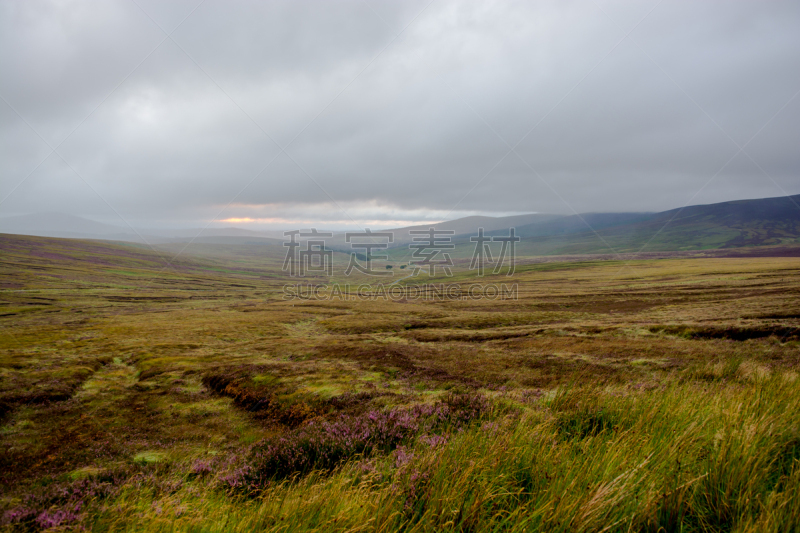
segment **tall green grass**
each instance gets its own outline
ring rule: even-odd
[[[420,439],[411,447],[382,457],[367,459],[356,457],[332,473],[317,472],[274,485],[253,499],[226,494],[213,480],[189,480],[172,492],[142,480],[127,486],[115,499],[105,502],[89,527],[98,531],[158,530],[164,531],[654,531],[800,531],[800,391],[792,373],[765,376],[738,374],[738,381],[680,382],[642,392],[627,388],[575,387],[562,389],[553,396],[525,408],[509,398],[496,397],[494,413],[464,430],[450,434],[445,444],[431,445],[431,439]]]

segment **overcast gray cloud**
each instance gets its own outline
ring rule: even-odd
[[[432,2],[219,2],[102,1],[4,2],[0,5],[0,96],[0,194],[2,215],[60,211],[120,225],[119,214],[134,225],[194,226],[215,219],[277,228],[314,220],[328,227],[393,225],[473,214],[662,210],[682,205],[800,193],[800,172],[800,86],[800,5],[796,2]]]

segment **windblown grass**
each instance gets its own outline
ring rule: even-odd
[[[357,454],[332,473],[318,469],[291,481],[276,482],[251,498],[231,496],[213,475],[200,482],[187,476],[182,486],[170,494],[140,481],[123,486],[117,496],[104,503],[92,526],[108,532],[144,529],[159,531],[389,531],[791,531],[800,526],[800,435],[800,393],[793,378],[783,373],[753,382],[673,383],[648,391],[578,387],[560,390],[550,399],[543,398],[524,408],[512,399],[500,396],[495,402],[506,405],[465,429],[432,441],[428,436],[384,456],[365,458]]]
[[[788,531],[800,529],[800,391],[800,343],[800,269],[795,258],[677,259],[650,261],[532,265],[518,269],[519,300],[354,301],[282,301],[279,255],[260,257],[251,248],[238,252],[226,248],[215,255],[196,254],[165,271],[158,257],[140,248],[53,239],[6,237],[0,245],[0,389],[0,528],[22,531],[48,529],[211,531]],[[461,269],[454,281],[471,282],[472,274]]]

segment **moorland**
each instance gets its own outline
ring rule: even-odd
[[[516,269],[517,299],[284,299],[281,246],[193,245],[185,248],[0,234],[0,519],[7,530],[70,528],[103,531],[797,531],[800,524],[800,250],[792,246],[759,247],[710,253],[620,257],[521,258]],[[479,280],[458,261],[454,277],[423,281],[466,286]],[[480,283],[509,282],[506,275],[480,279]],[[339,273],[346,255],[334,254]]]

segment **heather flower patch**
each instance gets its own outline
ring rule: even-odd
[[[193,462],[189,472],[192,475],[201,477],[210,474],[213,470],[213,460],[209,459],[198,459]]]
[[[437,448],[444,445],[448,443],[448,438],[442,435],[437,435],[423,435],[418,439],[421,443],[426,445],[432,448]]]
[[[0,525],[21,528],[47,529],[73,524],[83,519],[88,506],[98,499],[105,498],[117,492],[119,488],[130,476],[131,472],[123,470],[87,478],[83,478],[69,483],[59,483],[31,488],[29,492],[23,495],[19,503],[4,512],[0,518]]]
[[[237,471],[227,482],[232,486],[237,487],[246,484],[251,487],[256,487],[270,480],[317,469],[328,470],[358,455],[370,455],[395,449],[400,445],[410,441],[422,433],[428,443],[440,444],[439,438],[426,435],[433,432],[462,427],[488,412],[491,405],[485,396],[478,394],[449,395],[445,400],[434,404],[419,405],[409,408],[397,408],[384,411],[372,411],[363,416],[343,415],[333,420],[315,420],[282,436],[258,444],[252,451],[249,465]]]

